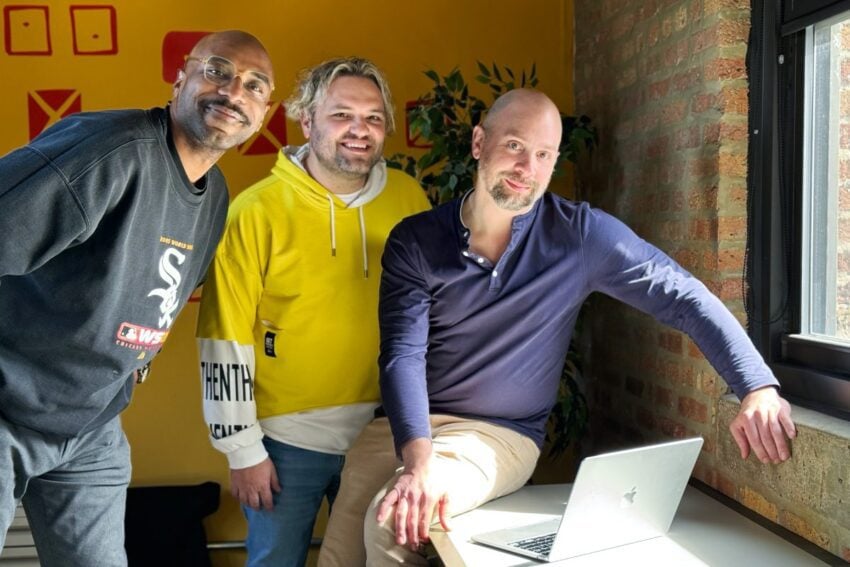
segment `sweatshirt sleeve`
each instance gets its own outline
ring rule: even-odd
[[[87,231],[88,221],[78,198],[62,171],[43,154],[28,145],[0,158],[0,253],[0,278],[9,275],[22,275],[32,272],[71,245]]]
[[[262,252],[257,240],[258,230],[253,219],[237,216],[229,218],[223,238],[210,268],[202,293],[197,334],[200,358],[200,369],[203,397],[203,411],[213,446],[227,456],[231,468],[238,469],[256,465],[268,457],[262,443],[263,434],[258,422],[254,391],[255,362],[253,332],[257,306],[263,289],[260,265]]]
[[[620,221],[600,211],[590,210],[583,247],[584,262],[591,282],[597,282],[596,289],[626,303],[687,334],[697,345],[717,372],[741,399],[751,391],[768,386],[779,386],[778,382],[739,322],[720,300],[707,289],[705,285],[661,251],[640,238]]]
[[[418,255],[411,240],[405,241],[403,224],[396,227],[389,236],[382,260],[383,271],[380,289],[379,316],[381,335],[381,346],[379,359],[380,383],[383,405],[389,420],[397,452],[407,442],[420,437],[431,439],[426,372],[426,357],[429,323],[430,295],[422,271],[418,266]]]

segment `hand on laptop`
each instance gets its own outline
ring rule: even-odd
[[[421,544],[429,541],[429,532],[435,510],[437,511],[440,523],[445,530],[450,530],[447,520],[448,514],[448,496],[444,488],[438,487],[429,473],[431,455],[431,441],[423,438],[411,441],[402,448],[402,454],[405,465],[404,471],[398,476],[380,503],[377,514],[377,521],[382,524],[394,510],[396,544],[406,545],[415,552]]]
[[[796,429],[791,417],[790,403],[780,397],[776,389],[771,386],[750,392],[742,399],[740,411],[729,426],[731,433],[740,449],[742,458],[747,459],[751,449],[762,463],[772,462],[776,464],[786,460],[791,456],[786,438],[792,439],[796,437]]]

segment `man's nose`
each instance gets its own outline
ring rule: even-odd
[[[235,74],[230,81],[218,87],[219,94],[225,95],[232,101],[238,100],[242,102],[244,95],[244,85],[240,76]]]

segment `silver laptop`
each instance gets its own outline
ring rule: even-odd
[[[565,509],[562,517],[550,521],[479,534],[471,538],[475,542],[545,561],[558,561],[661,536],[668,531],[703,443],[702,438],[692,438],[587,457],[581,462],[574,484],[567,488]]]

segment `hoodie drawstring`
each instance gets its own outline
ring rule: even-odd
[[[336,255],[336,245],[335,222],[335,212],[333,199],[330,194],[326,194],[330,207],[330,220],[331,242],[331,254],[334,258]]]
[[[365,221],[362,206],[358,207],[361,240],[363,267],[364,279],[368,279],[368,258],[365,227]]]
[[[362,206],[358,206],[358,210],[360,234],[361,238],[361,250],[363,265],[363,275],[364,279],[368,279],[368,255],[366,233],[365,220]],[[331,256],[336,257],[336,242],[335,219],[335,207],[332,195],[328,193],[326,196],[329,203],[330,215]]]

